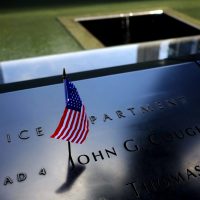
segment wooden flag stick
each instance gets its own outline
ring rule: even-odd
[[[75,167],[75,165],[72,157],[71,150],[71,144],[68,140],[68,148],[69,156],[69,160],[71,164],[73,170]]]
[[[76,168],[75,167],[75,165],[72,157],[71,150],[71,144],[69,140],[68,142],[68,146],[69,160],[70,164],[71,162],[72,169]],[[62,75],[63,81],[67,78],[67,76],[65,70],[65,68],[63,68],[63,77]],[[66,102],[67,102],[66,92],[65,90],[65,94]],[[65,86],[66,88],[66,85]]]

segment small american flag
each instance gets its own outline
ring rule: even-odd
[[[59,124],[55,132],[51,136],[51,138],[61,139],[70,142],[82,144],[85,140],[88,134],[89,130],[89,123],[85,110],[85,106],[83,105],[77,90],[73,83],[71,83],[68,79],[64,79],[65,91],[66,102],[66,106],[63,114]]]

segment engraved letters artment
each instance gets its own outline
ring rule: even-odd
[[[153,112],[157,112],[161,110],[164,112],[165,110],[172,109],[175,107],[180,106],[186,104],[187,100],[186,100],[185,96],[180,96],[178,97],[172,97],[168,99],[158,100],[154,102],[145,105],[135,106],[130,106],[128,107],[124,110],[120,110],[114,111],[111,113],[102,113],[101,116],[99,112],[98,115],[98,117],[93,115],[88,115],[92,125],[93,124],[98,123],[99,120],[106,122],[110,121],[114,119],[121,119],[126,117],[127,116],[134,116],[138,115],[151,113]]]

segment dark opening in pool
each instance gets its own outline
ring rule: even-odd
[[[79,23],[83,26],[92,34],[106,46],[111,46],[125,44],[136,43],[150,41],[165,39],[181,37],[198,35],[200,34],[200,30],[164,13],[160,14],[150,14],[131,16],[129,15],[121,17],[121,16],[117,17],[101,18],[95,19],[79,20]]]

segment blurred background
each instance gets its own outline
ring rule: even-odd
[[[61,16],[72,19],[79,17],[87,17],[100,15],[141,12],[160,9],[165,10],[171,9],[181,14],[180,17],[184,16],[185,19],[198,26],[200,23],[200,1],[196,0],[166,0],[162,1],[158,0],[125,0],[83,0],[85,1],[75,0],[12,0],[4,1],[0,2],[0,62],[16,59],[26,58],[63,53],[73,52],[85,50],[85,48],[58,19]],[[141,26],[146,26],[146,24],[141,24]]]

